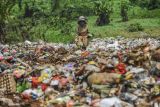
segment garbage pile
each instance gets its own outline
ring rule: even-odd
[[[97,38],[92,40],[89,44],[86,50],[77,48],[75,44],[67,44],[67,45],[55,43],[33,42],[27,41],[13,45],[4,45],[0,44],[0,107],[159,107],[160,105],[160,41],[152,38],[146,39],[139,39],[111,38],[101,39]]]

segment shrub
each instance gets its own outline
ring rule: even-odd
[[[99,1],[95,1],[94,3],[95,9],[94,7],[95,12],[98,16],[97,21],[96,19],[96,23],[99,27],[100,26],[106,25],[110,23],[110,16],[112,12],[113,14],[113,3],[115,3],[111,0],[103,0]]]
[[[142,25],[138,23],[133,23],[135,24],[130,24],[128,27],[128,31],[130,32],[143,31],[144,29]]]

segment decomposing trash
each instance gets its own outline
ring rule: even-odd
[[[152,107],[152,105],[157,106],[160,101],[160,41],[152,38],[144,39],[128,39],[117,37],[119,38],[93,39],[86,48],[86,50],[77,48],[75,44],[44,43],[43,41],[35,42],[26,41],[23,43],[19,43],[15,45],[4,45],[0,44],[0,106],[8,107],[12,107],[14,106],[19,107],[23,106],[28,107],[114,107]]]

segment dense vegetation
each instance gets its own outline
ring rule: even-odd
[[[32,41],[36,40],[41,39],[45,41],[64,42],[72,42],[75,35],[76,23],[77,18],[81,15],[87,16],[88,18],[91,33],[98,37],[111,36],[115,36],[119,34],[125,35],[124,30],[130,32],[147,30],[151,26],[153,27],[152,31],[160,28],[160,20],[159,22],[160,14],[160,0],[1,0],[0,7],[0,42],[10,42],[8,43],[27,40],[32,40]]]

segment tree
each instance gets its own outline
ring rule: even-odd
[[[128,21],[128,12],[127,14],[129,7],[129,1],[127,0],[121,0],[121,13],[122,21],[125,21],[123,22]]]
[[[110,23],[110,15],[113,11],[113,1],[111,0],[97,0],[99,1],[94,1],[95,9],[94,9],[96,13],[98,16],[97,21],[96,19],[96,23],[98,26],[102,26]]]
[[[0,42],[3,42],[1,43],[5,42],[6,38],[6,24],[8,21],[9,15],[10,17],[10,12],[13,7],[16,3],[16,0],[1,0],[0,7]]]

